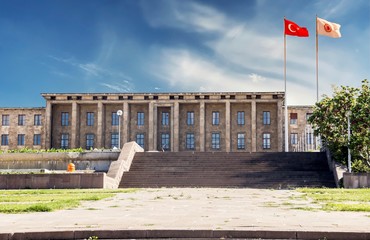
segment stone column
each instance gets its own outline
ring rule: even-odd
[[[205,102],[203,101],[201,101],[200,104],[199,124],[200,128],[199,135],[199,140],[200,144],[199,149],[202,153],[203,152],[205,151],[205,132]]]
[[[121,146],[122,146],[129,141],[129,133],[130,115],[130,111],[128,102],[125,102],[124,101],[122,111],[123,109],[123,114],[121,118],[121,129],[120,129],[122,134],[121,135]]]
[[[231,150],[231,138],[230,140],[231,134],[231,120],[230,113],[231,115],[230,106],[230,101],[226,101],[225,105],[226,109],[225,114],[225,125],[226,129],[225,134],[225,148],[226,152],[230,152]]]
[[[155,146],[154,125],[154,118],[155,120],[154,111],[154,103],[152,100],[149,104],[149,118],[148,125],[149,123],[148,130],[148,142],[149,146],[148,147],[149,151],[151,151],[156,150]]]
[[[97,128],[96,147],[99,148],[104,148],[105,139],[104,128],[104,106],[102,102],[100,101],[98,102],[97,115]]]
[[[171,111],[172,115],[172,121],[170,122],[173,122],[173,133],[170,135],[174,136],[172,137],[173,141],[173,150],[174,152],[178,152],[179,150],[179,113],[179,103],[177,100],[174,104],[173,111]]]
[[[45,149],[50,149],[52,146],[52,117],[51,119],[52,113],[52,105],[49,100],[46,102],[45,117],[45,131],[43,143]]]
[[[71,125],[71,143],[70,147],[72,148],[76,148],[80,147],[77,140],[77,136],[79,135],[78,131],[79,129],[77,125],[79,121],[78,120],[78,105],[76,101],[73,101],[72,104],[72,108]]]
[[[278,100],[277,105],[278,110],[277,113],[277,118],[278,124],[277,122],[278,143],[278,150],[279,152],[283,152],[284,141],[283,134],[284,129],[283,128],[283,121],[284,117],[283,112],[283,102],[282,100]]]
[[[251,152],[256,152],[257,150],[257,125],[256,108],[256,102],[254,99],[251,103]]]

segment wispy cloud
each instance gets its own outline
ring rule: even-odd
[[[124,82],[105,83],[101,83],[100,85],[105,87],[116,92],[132,92],[134,91],[134,87],[132,83],[133,82],[127,81],[122,81]]]

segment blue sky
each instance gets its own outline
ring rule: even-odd
[[[336,39],[319,35],[319,70],[320,94],[331,94],[333,85],[360,86],[362,80],[370,76],[370,1],[366,0],[231,0],[41,0],[0,0],[0,107],[38,107],[46,105],[39,93],[130,92],[180,92],[251,91],[284,91],[283,62],[284,57],[283,17],[309,29],[310,38],[287,37],[287,70],[288,104],[313,104],[316,98],[315,47],[315,16],[340,24],[342,38]]]

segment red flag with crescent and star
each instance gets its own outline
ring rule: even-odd
[[[307,28],[303,27],[301,27],[297,24],[289,20],[285,19],[284,18],[285,28],[285,32],[284,30],[285,35],[295,36],[300,37],[307,37],[309,36],[309,32],[308,32]]]

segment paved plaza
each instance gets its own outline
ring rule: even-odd
[[[120,193],[113,197],[99,201],[85,202],[79,207],[75,209],[41,213],[15,214],[0,214],[0,233],[33,232],[71,231],[86,230],[204,230],[229,230],[252,231],[266,230],[273,231],[354,232],[370,233],[370,213],[358,212],[329,212],[318,210],[300,210],[306,208],[319,208],[319,205],[313,203],[308,200],[298,197],[300,193],[290,190],[244,189],[176,188],[170,189],[162,188],[160,189],[142,189],[132,193]]]

